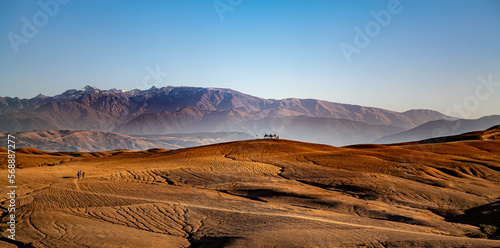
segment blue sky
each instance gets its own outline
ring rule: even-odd
[[[118,88],[126,90],[168,86],[196,86],[230,88],[263,98],[314,98],[337,102],[379,107],[397,111],[426,108],[456,116],[473,118],[500,113],[500,1],[421,0],[339,1],[302,0],[214,0],[126,1],[60,1],[52,0],[30,1],[4,0],[0,2],[0,96],[30,98],[40,93],[51,96],[73,88],[80,89],[89,84],[102,89]],[[346,56],[340,44],[348,44],[357,51]],[[372,12],[382,17],[378,22]],[[28,25],[33,25],[37,31],[29,30]],[[390,19],[382,13],[390,13]]]

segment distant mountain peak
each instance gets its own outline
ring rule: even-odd
[[[84,87],[83,90],[84,92],[89,93],[99,93],[101,90],[96,87],[95,87],[91,85],[88,85]]]

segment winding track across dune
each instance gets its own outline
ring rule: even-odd
[[[220,211],[243,214],[245,215],[249,214],[254,215],[263,215],[283,217],[297,218],[301,219],[317,221],[349,226],[352,227],[356,227],[372,229],[376,229],[393,232],[398,232],[417,235],[427,235],[440,238],[444,236],[432,233],[427,233],[405,230],[369,225],[358,224],[338,221],[333,220],[319,217],[303,215],[285,213],[273,212],[274,213],[266,212],[262,212],[243,210],[231,209],[218,207],[214,207],[203,205],[193,204],[182,202],[176,201],[158,200],[154,200],[154,202],[159,202],[173,204],[182,206],[186,207],[190,207],[213,210]],[[83,191],[84,192],[101,196],[108,196],[126,198],[135,200],[150,201],[152,199],[147,198],[128,196],[124,196],[116,194],[96,193],[95,192]],[[77,190],[73,190],[71,191],[81,191],[78,185],[77,179],[75,179],[74,182],[76,186]],[[452,239],[458,238],[459,239],[470,239],[465,237],[453,237]],[[495,243],[499,243],[492,240],[490,240]]]
[[[77,190],[81,190],[80,189],[78,182],[79,179],[73,179],[73,182]]]
[[[19,169],[16,175],[19,185],[17,213],[19,217],[17,233],[18,241],[36,247],[183,247],[211,246],[242,247],[276,246],[281,247],[384,246],[499,247],[500,241],[470,238],[466,235],[482,232],[476,223],[453,222],[454,216],[466,216],[470,209],[498,201],[500,197],[500,140],[468,141],[440,144],[416,144],[396,146],[362,146],[342,148],[281,140],[252,140],[170,151],[152,152],[135,152],[119,151],[89,154],[52,154],[43,152],[19,154],[20,159],[65,160],[59,165]],[[86,171],[86,178],[80,180],[73,178],[78,170]],[[3,208],[8,200],[3,196]],[[426,154],[417,159],[415,154]],[[4,169],[0,177],[7,176]],[[3,218],[7,217],[4,207]]]

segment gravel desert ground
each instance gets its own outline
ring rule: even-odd
[[[3,224],[0,246],[7,247],[358,247],[500,247],[500,240],[494,240],[499,222],[500,174],[500,128],[496,127],[483,132],[454,137],[453,142],[433,143],[414,143],[390,145],[358,145],[346,147],[336,147],[278,139],[257,139],[175,150],[152,149],[145,151],[118,150],[103,152],[45,152],[29,148],[16,150],[18,168],[15,173],[17,184],[15,242],[8,238],[8,227]],[[2,180],[0,199],[1,203],[2,223],[6,223],[9,217],[7,210],[9,202],[6,180]],[[7,178],[6,149],[0,152],[3,161],[0,177]],[[77,179],[77,171],[85,171],[85,178]]]

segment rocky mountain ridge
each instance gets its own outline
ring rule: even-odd
[[[272,132],[304,141],[319,142],[318,138],[310,137],[322,137],[320,142],[335,145],[344,145],[362,142],[369,142],[386,135],[404,131],[430,121],[444,119],[454,119],[436,111],[428,110],[412,110],[401,113],[384,109],[331,102],[321,100],[289,98],[280,100],[259,98],[230,89],[191,87],[168,87],[126,91],[114,89],[102,90],[92,86],[87,86],[80,90],[71,89],[52,97],[40,95],[30,99],[24,99],[8,97],[0,97],[0,131],[16,132],[29,131],[40,129],[110,131],[122,133],[142,135],[195,132],[246,132],[252,136],[262,135],[266,132]],[[359,130],[363,130],[364,137],[359,136]]]

